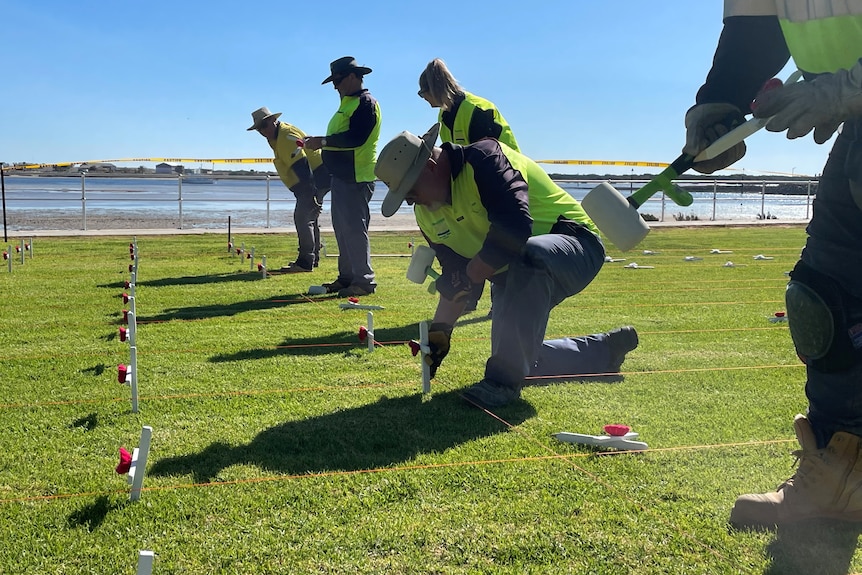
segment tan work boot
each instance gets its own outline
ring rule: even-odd
[[[802,415],[797,415],[794,420],[794,426],[801,450],[794,452],[800,462],[796,473],[771,493],[742,495],[737,499],[730,516],[730,523],[736,527],[770,527],[778,524],[813,518],[830,518],[848,521],[862,521],[862,458],[860,452],[862,441],[860,437],[844,432],[836,432],[825,449],[817,449],[815,438],[808,419]]]

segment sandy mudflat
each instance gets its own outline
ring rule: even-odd
[[[15,236],[32,235],[105,235],[115,232],[123,234],[132,232],[141,234],[152,233],[166,234],[173,233],[216,233],[227,232],[227,219],[218,220],[196,217],[192,215],[183,218],[181,230],[178,217],[168,218],[161,216],[148,217],[140,214],[129,215],[121,213],[107,215],[103,214],[87,214],[85,232],[82,215],[78,212],[71,213],[60,210],[42,210],[30,213],[17,211],[8,211],[6,221],[8,233]],[[412,214],[398,214],[386,219],[381,214],[372,214],[370,225],[372,231],[419,231]],[[287,217],[272,218],[269,227],[244,225],[242,221],[234,221],[231,229],[245,233],[295,233],[291,218]],[[332,231],[331,217],[328,212],[321,215],[319,222],[321,229],[328,232]]]

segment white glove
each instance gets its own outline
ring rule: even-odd
[[[759,95],[753,105],[755,117],[773,117],[766,123],[766,129],[775,132],[787,131],[787,138],[792,139],[806,136],[813,128],[815,143],[822,144],[828,140],[844,120],[862,117],[862,59],[849,70],[842,69],[834,73],[817,76],[812,81],[792,83]]]
[[[686,114],[685,118],[686,134],[686,143],[683,149],[683,153],[695,157],[703,150],[716,140],[745,121],[744,115],[736,106],[726,103],[708,103],[693,106]],[[714,158],[693,164],[693,169],[704,174],[709,174],[728,167],[743,157],[746,151],[745,142],[740,142]]]

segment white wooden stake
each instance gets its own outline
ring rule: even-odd
[[[154,552],[152,551],[141,550],[139,553],[136,575],[152,575],[154,560]]]
[[[130,369],[129,379],[131,390],[131,404],[133,413],[138,413],[138,402],[137,359],[136,346],[130,346],[130,362],[129,371]]]
[[[139,446],[133,450],[131,465],[128,476],[129,481],[132,486],[130,493],[130,501],[136,501],[140,499],[142,487],[146,469],[146,465],[152,437],[152,427],[148,426],[143,426]]]
[[[375,342],[374,328],[373,321],[373,313],[369,311],[367,314],[367,334],[368,352],[374,352]]]
[[[430,381],[430,367],[425,360],[426,357],[430,352],[428,336],[428,327],[427,322],[422,322],[419,324],[420,332],[420,356],[422,368],[423,393],[428,394],[431,392]]]

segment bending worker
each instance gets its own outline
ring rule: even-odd
[[[331,177],[327,168],[323,165],[320,151],[297,149],[297,140],[306,139],[306,134],[298,128],[278,120],[282,113],[271,113],[266,106],[252,112],[253,122],[248,131],[256,130],[266,139],[274,153],[274,164],[279,177],[286,187],[295,195],[294,224],[296,229],[299,247],[297,259],[280,269],[285,273],[310,272],[319,264],[320,241],[319,217],[325,195],[329,192]]]
[[[404,201],[413,206],[417,224],[442,265],[442,274],[435,284],[441,296],[428,334],[432,377],[449,351],[452,329],[472,291],[488,279],[496,286],[491,332],[491,355],[486,363],[484,379],[465,390],[465,399],[487,410],[518,400],[526,376],[540,363],[553,362],[554,366],[542,365],[543,370],[565,365],[565,357],[574,370],[579,347],[569,338],[557,349],[543,349],[543,338],[551,309],[564,300],[586,288],[604,264],[605,251],[596,228],[576,200],[556,185],[538,164],[496,140],[488,138],[464,147],[447,143],[435,148],[440,124],[436,124],[421,138],[404,131],[381,150],[375,173],[389,188],[381,209],[384,216],[392,216]],[[595,346],[604,348],[604,366],[615,362],[617,371],[625,353],[637,345],[637,333],[630,327],[600,336]]]
[[[686,113],[687,139],[684,152],[693,156],[743,118],[751,106],[756,117],[771,118],[765,127],[772,132],[785,132],[789,139],[804,137],[812,131],[815,143],[824,144],[843,123],[819,182],[806,244],[786,289],[786,302],[790,333],[797,352],[806,364],[808,416],[797,415],[793,423],[801,448],[797,473],[774,492],[739,496],[729,518],[738,527],[767,527],[787,522],[823,517],[862,522],[862,490],[858,479],[862,474],[862,248],[862,55],[862,2],[854,1],[754,0],[746,2],[726,0],[724,25],[710,72],[696,96],[696,105]],[[783,68],[791,55],[797,67],[804,72],[805,81],[758,93],[760,86]],[[742,157],[746,149],[743,142],[715,159],[693,165],[702,174],[726,168]]]

